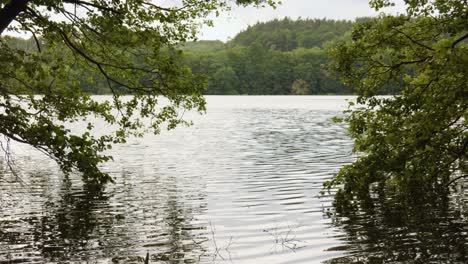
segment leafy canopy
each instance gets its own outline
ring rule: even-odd
[[[354,151],[359,154],[356,161],[340,170],[334,179],[325,185],[329,187],[342,186],[337,196],[349,199],[369,196],[370,186],[377,186],[381,189],[392,189],[398,192],[405,192],[415,189],[424,190],[445,188],[453,182],[466,176],[467,167],[468,123],[467,101],[468,95],[468,5],[466,1],[458,0],[449,1],[443,0],[404,0],[407,6],[406,14],[393,16],[382,14],[380,17],[368,20],[354,27],[351,41],[338,41],[328,47],[328,53],[332,60],[329,68],[339,74],[344,83],[354,88],[359,95],[357,101],[360,105],[351,107],[346,120],[349,124],[349,131],[355,142]],[[401,88],[401,93],[393,97],[376,97],[377,92],[391,85],[395,85]],[[378,10],[393,3],[389,1],[372,0],[370,5]]]
[[[99,164],[112,158],[102,153],[116,143],[124,142],[127,137],[133,135],[140,136],[145,132],[158,133],[162,127],[173,128],[179,124],[189,123],[181,118],[183,111],[193,109],[202,112],[205,108],[205,102],[202,96],[206,81],[181,64],[180,53],[176,48],[179,44],[196,38],[197,27],[201,23],[211,23],[206,18],[210,13],[229,8],[230,0],[189,0],[175,1],[173,6],[163,6],[160,1],[144,0],[109,1],[101,0],[0,0],[0,33],[11,32],[28,33],[33,36],[37,50],[30,51],[9,45],[8,37],[0,37],[0,130],[7,139],[29,144],[56,160],[64,172],[68,173],[76,169],[82,172],[84,181],[100,187],[113,179],[99,170]],[[112,102],[101,102],[83,91],[83,87],[103,82],[113,94]],[[93,122],[89,121],[89,117],[101,119],[116,130],[111,133],[99,136],[93,132]],[[236,0],[237,4],[276,4],[271,0]],[[69,123],[85,122],[84,132],[70,131]],[[76,68],[81,76],[87,78],[76,78]],[[132,97],[121,98],[129,93]]]
[[[333,39],[346,38],[354,22],[341,20],[311,19],[300,19],[295,20],[284,18],[255,24],[237,35],[225,44],[221,42],[198,42],[194,45],[187,45],[184,51],[186,63],[194,73],[205,74],[209,79],[206,94],[244,94],[271,95],[296,93],[292,90],[293,83],[297,80],[303,80],[308,88],[302,89],[301,94],[349,94],[351,90],[324,72],[322,65],[328,62],[322,44]]]

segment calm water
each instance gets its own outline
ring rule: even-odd
[[[78,175],[65,182],[52,161],[23,145],[12,145],[23,184],[9,173],[0,174],[0,263],[141,263],[146,254],[150,253],[150,263],[387,263],[466,263],[468,258],[468,190],[460,186],[450,194],[422,199],[408,205],[393,199],[375,199],[351,212],[336,211],[332,204],[332,196],[319,196],[322,184],[344,165],[352,161],[352,143],[346,135],[344,126],[330,121],[331,117],[339,115],[346,105],[345,97],[221,97],[210,96],[208,100],[208,113],[203,116],[193,115],[194,126],[134,140],[112,149],[116,161],[103,167],[116,178],[116,184],[108,186],[104,194],[98,195],[83,192]]]

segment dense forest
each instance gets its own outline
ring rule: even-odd
[[[340,38],[345,38],[347,33],[353,27],[353,22],[321,19],[304,19],[292,20],[288,18],[260,23],[249,27],[225,44],[219,41],[201,41],[188,44],[185,48],[185,61],[194,72],[207,75],[209,79],[207,94],[251,94],[259,95],[270,94],[274,95],[297,94],[348,94],[352,92],[326,73],[323,66],[327,61],[323,46],[326,42]]]
[[[325,43],[338,39],[349,38],[350,32],[355,22],[340,20],[314,19],[296,19],[284,18],[256,24],[239,33],[231,40],[227,42],[202,40],[195,42],[190,42],[181,47],[183,51],[183,64],[189,67],[193,72],[207,77],[208,83],[206,94],[229,95],[286,95],[293,94],[297,95],[316,94],[352,94],[353,90],[343,85],[327,72],[324,66],[328,61],[324,48]],[[75,69],[77,82],[79,81],[84,90],[96,94],[107,94],[109,90],[105,82],[93,77],[86,69]],[[10,44],[18,48],[29,51],[37,51],[37,46],[48,46],[32,38],[27,40],[8,37]],[[382,93],[392,93],[391,89]]]
[[[281,20],[276,19],[268,22],[257,23],[256,25],[250,26],[244,31],[236,35],[229,43],[230,46],[250,46],[255,43],[260,43],[264,48],[274,50],[289,51],[300,48],[308,48],[321,47],[326,42],[342,37],[353,28],[353,22],[349,21],[341,20],[313,19],[304,19],[292,20],[287,17]]]

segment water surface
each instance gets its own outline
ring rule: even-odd
[[[466,259],[468,240],[466,211],[468,194],[462,188],[434,206],[428,205],[424,210],[432,210],[430,214],[421,213],[411,218],[403,209],[374,201],[372,209],[363,206],[361,210],[344,215],[338,212],[331,206],[332,195],[318,197],[323,183],[343,166],[353,160],[351,140],[347,137],[344,125],[333,123],[331,117],[339,115],[346,106],[347,97],[316,96],[287,97],[283,96],[208,96],[208,113],[202,116],[192,115],[194,126],[130,141],[113,149],[114,162],[106,164],[103,169],[116,178],[116,184],[110,186],[100,195],[84,192],[78,176],[73,176],[66,182],[53,162],[24,145],[13,145],[19,175],[24,183],[19,182],[11,173],[3,173],[0,179],[0,263],[16,262],[45,263],[141,263],[146,254],[150,254],[151,263],[351,263],[372,263],[408,261],[416,259],[464,263]],[[106,130],[105,124],[96,124],[99,129]]]

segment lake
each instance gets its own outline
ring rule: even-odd
[[[345,125],[332,122],[330,118],[340,115],[353,97],[325,96],[207,96],[207,115],[188,115],[195,125],[131,140],[127,144],[115,146],[112,152],[116,161],[104,165],[103,169],[117,179],[100,195],[84,192],[78,175],[66,182],[53,161],[24,145],[11,145],[21,181],[9,172],[0,172],[0,263],[142,263],[148,252],[151,263],[389,263],[468,263],[468,182],[464,182],[447,195],[419,201],[405,207],[400,202],[388,203],[377,200],[345,215],[334,210],[332,194],[320,195],[323,182],[329,179],[344,165],[353,161],[352,142],[346,133]],[[106,130],[105,124],[95,124],[98,129]]]

